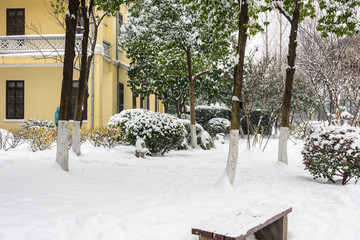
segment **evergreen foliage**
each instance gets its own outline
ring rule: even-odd
[[[357,182],[360,177],[360,129],[347,126],[329,126],[329,127],[317,129],[314,133],[307,138],[302,152],[305,169],[309,171],[314,177],[314,179],[319,178],[325,178],[335,183],[335,177],[338,176],[342,178],[342,184],[344,185],[353,177]]]

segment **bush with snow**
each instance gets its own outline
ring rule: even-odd
[[[89,132],[87,138],[90,143],[96,147],[98,147],[102,146],[105,148],[112,148],[116,146],[123,138],[123,132],[120,127],[111,127],[109,126],[105,128],[96,128]]]
[[[119,127],[124,130],[125,126],[125,123],[130,120],[137,116],[143,115],[147,113],[148,111],[149,110],[139,109],[127,109],[129,110],[124,110],[119,113],[112,116],[111,116],[109,121],[107,125],[110,126],[115,127]]]
[[[183,142],[185,135],[185,130],[183,125],[176,118],[166,114],[157,113],[150,111],[138,109],[134,109],[130,110],[125,110],[111,118],[108,125],[119,126],[123,128],[125,135],[124,137],[126,141],[133,145],[135,145],[137,139],[141,138],[145,141],[147,149],[153,154],[163,154],[173,149],[180,147]]]
[[[197,123],[198,123],[203,126],[205,126],[208,122],[210,119],[217,118],[221,118],[230,119],[231,117],[231,109],[227,108],[229,107],[213,106],[206,106],[200,105],[195,107],[195,114]]]
[[[204,130],[204,129],[200,124],[196,123],[196,124],[197,144],[201,146],[203,149],[207,150],[210,148],[208,147],[209,145],[211,149],[215,147],[213,140],[208,132]],[[185,127],[186,133],[186,140],[187,142],[182,144],[182,148],[179,149],[186,149],[188,148],[183,146],[188,145],[190,145],[191,139],[191,135],[190,130],[191,124],[190,120],[184,119],[179,119],[179,120],[183,125]]]
[[[25,123],[20,125],[21,128],[26,130],[32,128],[41,127],[50,128],[54,128],[55,126],[55,125],[52,121],[44,120],[28,119],[30,120],[23,122]]]
[[[57,135],[56,129],[52,127],[45,127],[33,126],[35,127],[30,127],[24,130],[23,130],[26,141],[30,150],[34,152],[39,151],[43,151],[47,149],[51,149],[51,148],[56,141]]]
[[[319,178],[325,178],[335,183],[335,177],[338,176],[342,178],[342,184],[345,185],[350,179],[354,178],[357,182],[360,177],[360,128],[351,127],[347,125],[341,126],[332,126],[319,128],[306,139],[302,153],[305,167],[314,177],[314,179]]]
[[[230,132],[230,128],[231,124],[229,120],[224,118],[212,118],[205,126],[205,128],[212,137],[214,137],[219,133],[225,133],[225,134]]]
[[[0,129],[0,150],[8,151],[9,150],[15,148],[25,142],[25,138],[23,135],[23,131],[18,129],[9,131],[4,129]]]

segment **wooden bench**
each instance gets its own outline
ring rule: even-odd
[[[272,208],[272,205],[265,204],[261,204],[259,209],[259,203],[256,203],[255,206],[251,204],[246,208],[237,209],[229,215],[218,216],[192,229],[192,234],[199,235],[199,240],[246,240],[247,237],[254,234],[257,240],[287,240],[287,214],[291,212],[293,208],[286,206]]]

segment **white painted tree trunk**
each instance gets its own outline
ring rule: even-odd
[[[63,170],[67,171],[69,170],[68,157],[69,153],[68,152],[68,128],[69,122],[67,121],[60,120],[58,123],[58,128],[57,145],[57,149],[56,160]]]
[[[239,129],[235,129],[230,131],[230,136],[229,151],[227,164],[226,169],[226,173],[228,177],[230,184],[233,185],[235,177],[238,155],[239,135]]]
[[[73,151],[79,156],[81,154],[80,143],[80,121],[74,121],[73,126],[73,132],[72,147]]]
[[[285,127],[281,127],[280,130],[279,142],[278,149],[278,161],[282,162],[286,164],[288,164],[287,146],[287,143],[289,135],[289,128]]]
[[[191,142],[191,146],[192,148],[196,148],[197,146],[197,140],[196,129],[196,125],[191,125],[190,128]]]

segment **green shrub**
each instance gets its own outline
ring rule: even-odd
[[[345,185],[350,179],[354,178],[357,182],[360,177],[360,129],[347,126],[331,126],[323,128],[319,128],[307,138],[302,152],[305,169],[309,171],[314,177],[314,179],[319,178],[325,178],[335,183],[335,177],[338,176],[342,178],[342,184]]]
[[[137,139],[142,138],[145,142],[147,149],[153,154],[163,154],[173,149],[176,149],[182,145],[185,135],[185,131],[183,125],[178,120],[178,119],[169,115],[157,113],[151,111],[131,110],[124,110],[128,112],[118,114],[117,120],[119,119],[125,130],[125,140],[134,146]],[[128,120],[123,121],[124,116],[127,116]],[[115,120],[115,117],[111,119]]]
[[[205,126],[211,118],[224,118],[230,120],[231,118],[231,109],[227,108],[228,107],[208,106],[196,106],[195,109],[196,122],[203,126]]]
[[[212,118],[214,119],[210,119],[210,120],[205,126],[206,131],[212,136],[210,137],[214,137],[219,133],[224,133],[226,134],[230,132],[230,128],[231,124],[229,120],[224,118]]]

